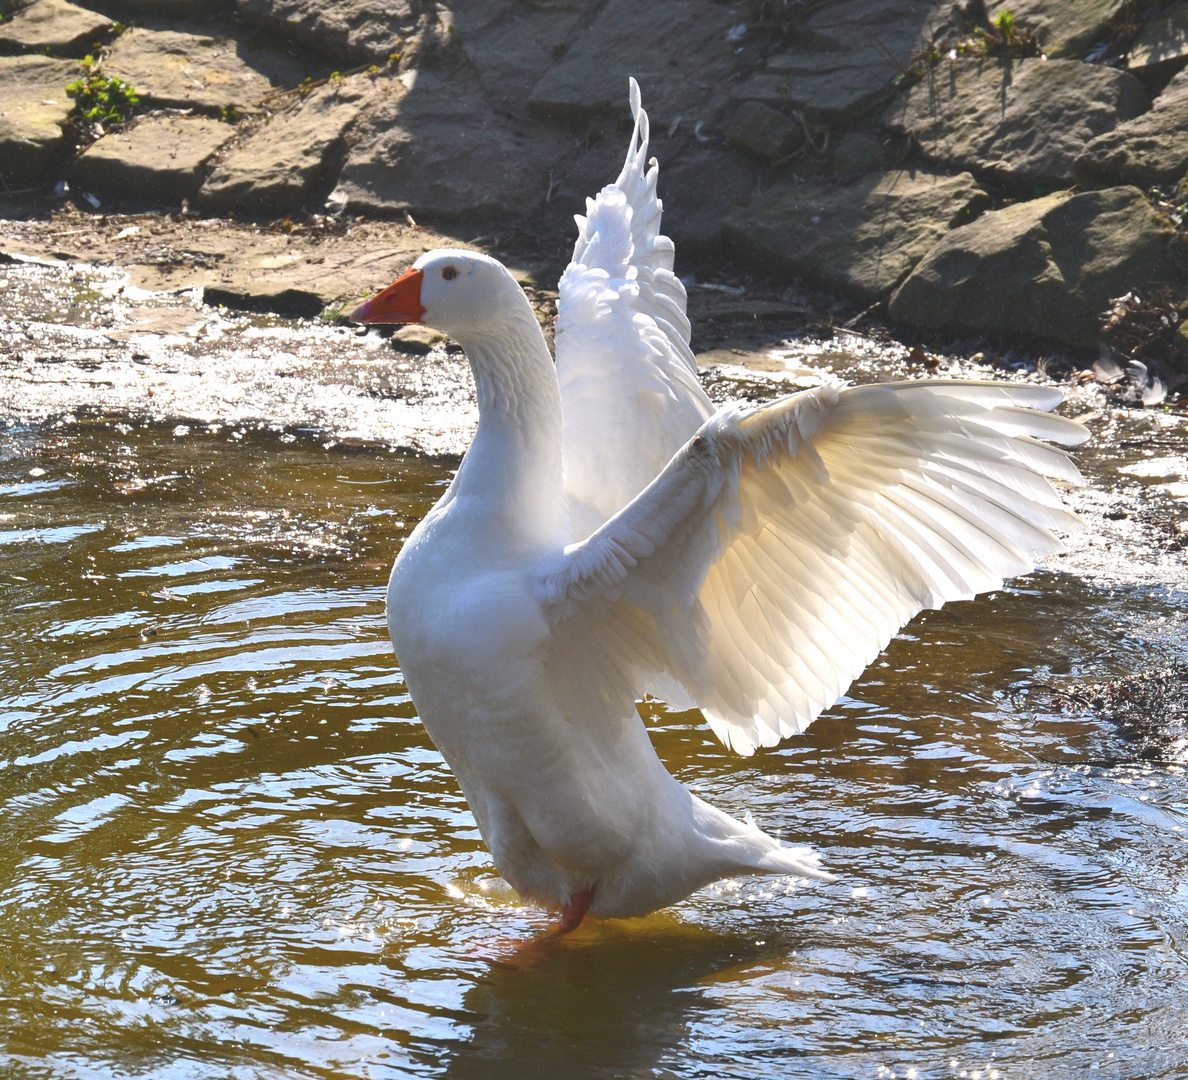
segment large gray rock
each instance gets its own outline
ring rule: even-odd
[[[255,24],[277,29],[292,39],[333,59],[356,63],[385,62],[390,54],[402,52],[408,43],[430,20],[437,22],[434,6],[424,0],[336,0],[332,4],[321,0],[237,0],[237,11],[242,18]]]
[[[229,38],[201,36],[173,31],[132,28],[116,39],[103,62],[103,73],[130,82],[145,104],[160,107],[194,108],[212,113],[224,109],[252,109],[276,88],[297,86],[308,73],[295,58],[282,51],[263,48]]]
[[[1091,141],[1076,162],[1077,174],[1094,183],[1130,183],[1142,186],[1173,182],[1188,174],[1188,69],[1176,76],[1156,99],[1150,111]]]
[[[426,31],[435,32],[440,25],[435,6],[424,0],[337,0],[332,4],[319,0],[236,0],[236,9],[246,21],[278,30],[297,42],[338,61],[358,64],[385,63],[392,53],[408,51],[411,41]]]
[[[784,107],[802,111],[814,121],[846,125],[893,97],[892,71],[888,71],[869,54],[837,51],[824,53],[796,53],[776,55],[768,59],[766,68],[732,87],[731,95],[736,101],[761,103],[773,108]]]
[[[71,184],[77,188],[95,193],[106,199],[176,203],[194,196],[204,177],[206,164],[215,152],[235,134],[234,127],[212,119],[180,117],[146,117],[124,132],[107,135],[91,145],[75,161],[70,172]]]
[[[989,199],[967,172],[954,177],[904,171],[871,173],[847,188],[813,183],[790,183],[771,188],[746,209],[736,212],[726,223],[726,237],[735,253],[810,283],[841,292],[868,303],[886,296],[948,231],[969,221],[989,205]]]
[[[1074,181],[1074,163],[1087,142],[1145,111],[1150,101],[1143,85],[1131,75],[1105,67],[1064,60],[1045,61],[1037,58],[1013,61],[963,60],[941,63],[888,109],[883,122],[894,132],[912,135],[927,158],[948,168],[967,169],[1016,185],[1040,183],[1065,187]]]
[[[321,0],[238,0],[238,12],[245,20],[277,30],[322,55],[347,64],[386,64],[391,56],[400,55],[399,71],[447,63],[461,52],[493,104],[522,116],[531,88],[588,27],[602,5],[601,0],[550,0],[546,3],[526,3],[521,0],[454,0],[441,6],[425,0],[343,0],[329,5]]]
[[[0,160],[0,176],[8,188],[26,186],[40,179],[63,138],[62,127],[75,104],[65,91],[66,85],[79,76],[79,65],[71,61],[29,56],[13,58],[0,58]]]
[[[1132,70],[1145,70],[1164,65],[1181,65],[1188,60],[1188,2],[1181,1],[1170,8],[1159,17],[1146,23],[1132,43],[1127,56],[1127,66]]]
[[[489,101],[518,116],[523,116],[533,87],[589,26],[600,6],[600,0],[554,0],[529,6],[518,0],[453,0],[449,5],[456,37],[476,74]]]
[[[768,58],[765,69],[734,87],[731,94],[738,100],[750,100],[804,111],[811,119],[845,125],[888,100],[893,95],[893,79],[899,71],[908,68],[931,32],[930,27],[949,5],[932,0],[843,0],[819,6],[808,16],[797,39],[805,44]]]
[[[970,225],[950,232],[928,253],[890,299],[889,312],[893,321],[930,328],[994,333],[1010,338],[1038,339],[1073,346],[1093,346],[1099,338],[1100,318],[1110,299],[1132,290],[1182,279],[1187,269],[1184,247],[1138,189],[1126,186],[1073,195],[1062,192],[988,213]]]
[[[143,16],[149,16],[155,24],[166,19],[181,18],[191,21],[205,21],[215,17],[234,16],[234,0],[87,0],[94,6],[130,24]]]
[[[733,151],[717,138],[704,143],[679,130],[671,140],[663,129],[653,133],[649,153],[658,159],[660,171],[658,192],[664,205],[664,232],[675,241],[680,258],[720,250],[724,221],[755,191],[759,165],[750,156]],[[612,127],[597,138],[572,140],[578,147],[576,154],[568,153],[549,168],[554,182],[549,202],[532,210],[532,219],[559,229],[568,244],[573,235],[573,214],[584,212],[586,200],[615,179],[623,165],[627,131]]]
[[[462,219],[509,219],[522,217],[544,202],[556,164],[573,152],[572,138],[542,125],[534,130],[489,108],[474,74],[462,69],[445,75],[431,71],[413,72],[389,81],[366,103],[351,139],[353,144],[336,193],[352,212],[387,214],[401,212]]]
[[[357,116],[362,99],[371,88],[371,79],[361,77],[332,83],[301,100],[291,110],[275,115],[241,144],[223,156],[198,193],[198,204],[205,210],[215,212],[237,211],[278,216],[297,211],[318,186],[325,196],[327,183],[347,152],[344,135]]]
[[[1077,58],[1105,36],[1114,20],[1131,4],[1129,0],[1026,0],[992,0],[986,5],[991,19],[995,19],[1008,10],[1020,31],[1035,33],[1044,54],[1051,58]]]
[[[659,189],[664,205],[664,230],[677,244],[678,258],[699,251],[718,249],[722,241],[725,221],[754,191],[756,186],[755,165],[743,156],[712,145],[702,146],[693,141],[680,148],[675,156],[661,161]],[[618,163],[611,158],[609,166],[580,186],[576,185],[566,209],[571,213],[584,209],[583,199],[615,177],[621,161],[621,152]]]
[[[895,156],[880,131],[877,135],[867,131],[856,130],[848,132],[832,140],[828,152],[828,167],[833,174],[844,177],[856,177],[866,173],[893,167]]]
[[[58,56],[83,56],[91,50],[92,44],[105,38],[113,25],[112,20],[101,14],[62,0],[39,0],[0,25],[0,52],[35,52]]]
[[[730,144],[762,160],[770,162],[786,157],[805,142],[803,125],[794,122],[777,110],[757,101],[743,101],[735,111],[727,128],[727,139]]]
[[[911,59],[912,52],[928,39],[940,15],[948,12],[950,5],[946,0],[833,0],[829,3],[811,5],[812,10],[801,27],[801,36],[814,48],[820,50],[844,49],[853,52],[873,50],[882,57],[881,69],[890,77],[898,70],[898,65]]]
[[[560,59],[535,85],[528,100],[529,115],[583,122],[603,111],[626,114],[628,75],[634,76],[641,86],[649,114],[657,128],[667,127],[680,116],[691,126],[700,120],[713,121],[726,98],[725,89],[733,70],[734,44],[726,38],[730,29],[740,21],[737,12],[709,0],[650,0],[646,5],[634,0],[608,0],[589,29],[580,34]]]

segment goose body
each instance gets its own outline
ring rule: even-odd
[[[1066,454],[1047,443],[1074,445],[1085,429],[1050,414],[1061,394],[1043,387],[934,381],[855,387],[830,384],[761,406],[714,409],[697,380],[682,285],[672,272],[672,244],[660,234],[655,164],[646,168],[647,120],[631,82],[636,128],[620,178],[588,203],[571,263],[561,281],[555,365],[525,294],[501,263],[478,252],[444,249],[425,254],[402,278],[353,313],[362,322],[423,322],[455,337],[470,359],[480,408],[477,433],[449,489],[411,535],[395,562],[387,594],[391,638],[422,722],[460,782],[499,872],[527,901],[561,912],[564,930],[584,917],[635,916],[675,902],[710,881],[747,872],[827,878],[813,850],[790,846],[709,806],[671,777],[656,754],[634,704],[650,692],[680,707],[698,706],[723,743],[744,754],[801,731],[837,697],[917,611],[995,587],[1060,547],[1056,532],[1077,527],[1045,476],[1079,479]]]

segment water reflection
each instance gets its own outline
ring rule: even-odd
[[[385,635],[382,584],[399,543],[449,479],[451,463],[329,447],[307,436],[145,428],[99,422],[58,429],[11,429],[0,438],[0,608],[6,652],[0,671],[0,1010],[5,1076],[207,1078],[789,1076],[1049,1076],[1179,1077],[1188,1064],[1183,1018],[1188,1009],[1188,781],[1181,766],[1146,762],[1106,724],[1036,705],[1046,685],[1124,673],[1183,654],[1184,593],[1132,583],[1101,587],[1053,570],[914,621],[839,704],[803,737],[748,760],[729,756],[691,719],[646,704],[658,749],[672,770],[707,798],[787,838],[815,842],[839,880],[823,887],[770,879],[722,883],[648,920],[592,926],[553,946],[526,945],[548,920],[519,906],[493,874],[470,813],[418,723]]]
[[[608,928],[594,927],[549,948],[526,949],[504,946],[508,954],[481,973],[462,1001],[470,1018],[470,1037],[455,1047],[443,1047],[446,1076],[463,1080],[507,1077],[512,1062],[517,1077],[647,1076],[687,1052],[696,1026],[712,1022],[717,1008],[703,988],[728,972],[735,974],[752,965],[763,952],[763,943],[658,916]]]

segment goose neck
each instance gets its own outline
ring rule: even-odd
[[[496,330],[457,338],[468,356],[474,377],[479,410],[479,426],[458,475],[459,495],[477,494],[493,513],[504,519],[503,529],[526,539],[550,539],[567,528],[561,458],[562,434],[560,393],[554,365],[536,318],[525,300],[526,317],[513,318]]]
[[[539,327],[532,316],[531,326],[522,325],[523,319],[493,332],[470,335],[460,341],[469,360],[475,382],[481,421],[489,419],[532,435],[542,434],[553,424],[560,425],[560,397],[554,366]]]

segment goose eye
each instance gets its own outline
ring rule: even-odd
[[[441,275],[444,280],[451,281],[455,279],[458,275],[458,272],[456,268],[452,266],[448,266],[442,269]]]

